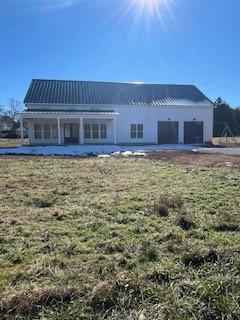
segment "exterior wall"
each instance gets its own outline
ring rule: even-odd
[[[106,124],[107,126],[107,138],[105,139],[85,139],[84,137],[84,143],[87,144],[113,144],[114,142],[114,125],[112,120],[96,119],[84,119],[83,121],[83,125],[86,124],[92,124],[96,123],[101,124]]]
[[[43,136],[43,127],[42,130],[42,139],[35,139],[34,129],[34,125],[37,124],[57,124],[57,120],[53,119],[30,119],[32,120],[28,120],[28,127],[29,143],[34,145],[35,144],[43,145],[44,144],[49,145],[58,143],[58,139],[44,139]]]
[[[179,143],[184,143],[184,121],[203,121],[204,125],[204,133],[203,137],[204,143],[212,141],[213,129],[213,106],[163,106],[159,107],[145,106],[81,106],[46,105],[32,105],[28,108],[33,109],[66,110],[109,110],[113,110],[119,114],[117,117],[117,144],[158,144],[158,121],[166,121],[170,120],[179,122]],[[94,144],[101,143],[113,143],[114,139],[114,121],[110,120],[84,119],[84,123],[103,122],[107,123],[107,139],[88,140],[84,140],[84,143],[90,143]],[[57,144],[58,140],[44,140],[42,141],[34,139],[33,127],[33,123],[43,122],[46,123],[46,120],[42,120],[38,119],[29,121],[29,139],[31,144],[51,144],[49,143]],[[131,139],[130,124],[143,124],[143,139]],[[61,119],[61,141],[63,144],[63,122],[75,122],[79,123],[79,118],[74,120],[70,119],[66,120]],[[56,120],[48,120],[51,121],[58,121]]]
[[[130,143],[137,144],[135,143],[158,144],[158,121],[166,121],[170,120],[179,122],[179,143],[184,143],[184,121],[204,121],[204,134],[203,138],[204,142],[212,141],[213,129],[213,108],[210,107],[206,108],[200,107],[196,108],[192,107],[135,107],[128,108],[124,107],[115,107],[113,110],[119,113],[117,120],[117,140],[119,144]],[[143,124],[144,129],[143,138],[141,139],[131,139],[130,132],[130,124]]]
[[[28,121],[29,139],[29,143],[33,145],[53,145],[58,144],[58,138],[54,139],[44,139],[43,136],[43,125],[42,128],[42,139],[35,139],[34,129],[34,125],[37,124],[57,124],[57,119],[29,119]],[[114,142],[114,127],[113,120],[97,119],[87,119],[87,118],[83,120],[83,126],[86,122],[86,124],[90,124],[95,123],[103,124],[103,123],[107,125],[107,138],[105,139],[83,139],[84,144],[113,144]],[[64,125],[65,123],[69,123],[80,124],[80,122],[79,118],[71,119],[73,118],[69,119],[61,119],[60,122],[60,128],[61,144],[64,144]],[[80,135],[79,133],[79,137],[80,139]],[[80,140],[79,138],[79,142],[80,144]]]

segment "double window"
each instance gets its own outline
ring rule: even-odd
[[[92,124],[84,124],[84,135],[85,139],[106,139],[107,137],[107,126],[106,124],[102,124],[94,123]]]
[[[57,139],[58,137],[58,128],[57,124],[52,124],[52,137],[53,139]]]
[[[45,139],[57,139],[58,137],[58,131],[57,124],[53,124],[46,123],[42,124],[34,124],[34,136],[36,140]]]
[[[36,124],[35,123],[34,128],[35,139],[42,139],[42,128],[41,124]]]
[[[143,124],[131,124],[130,128],[131,130],[131,138],[133,139],[137,139],[135,138],[139,139],[143,138]]]
[[[50,124],[44,124],[43,127],[44,139],[50,139],[51,137],[51,128]]]

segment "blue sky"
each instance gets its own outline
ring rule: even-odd
[[[195,84],[214,101],[219,95],[234,106],[240,105],[240,0],[235,0],[0,0],[0,104],[6,104],[9,97],[14,97],[23,100],[31,78],[63,79],[117,81],[131,82],[136,81],[159,83]]]

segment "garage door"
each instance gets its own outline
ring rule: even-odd
[[[187,144],[202,144],[203,142],[203,122],[199,122],[196,121],[192,122],[184,122],[184,143]]]
[[[178,144],[178,122],[172,121],[159,121],[158,124],[158,144]]]

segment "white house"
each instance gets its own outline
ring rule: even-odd
[[[192,85],[147,84],[80,81],[46,80],[32,80],[24,101],[26,109],[21,115],[21,124],[24,118],[28,122],[29,138],[29,143],[33,145],[76,144],[173,144],[179,143],[192,144],[200,144],[212,141],[213,123],[213,104],[199,89]]]

